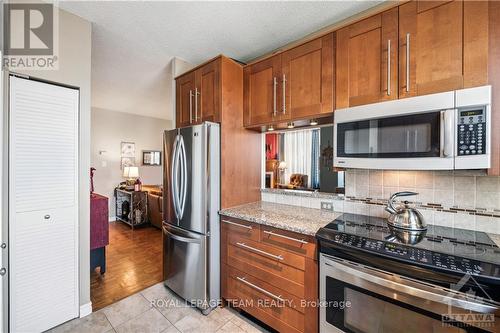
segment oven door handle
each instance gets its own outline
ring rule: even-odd
[[[480,313],[496,313],[499,309],[498,305],[480,300],[473,296],[468,295],[464,293],[420,281],[363,265],[321,254],[321,264],[328,266],[328,272],[326,275],[356,286],[376,293],[380,293],[381,288],[389,291],[393,293],[402,294],[430,301],[444,305]]]

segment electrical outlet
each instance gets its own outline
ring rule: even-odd
[[[329,202],[321,202],[321,210],[326,210],[331,211],[335,210],[333,208],[333,203]]]

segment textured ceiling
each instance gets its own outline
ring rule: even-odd
[[[93,23],[92,48],[92,106],[100,108],[167,119],[172,118],[171,95],[170,60],[175,57],[197,64],[221,53],[244,62],[273,50],[322,28],[376,5],[382,1],[355,1],[295,2],[265,1],[255,2],[129,2],[107,1],[97,2],[59,1],[60,7]]]

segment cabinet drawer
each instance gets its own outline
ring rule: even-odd
[[[226,292],[227,298],[233,305],[241,308],[258,318],[268,325],[281,332],[304,332],[305,324],[304,309],[302,308],[300,299],[289,293],[277,287],[234,268],[226,266],[224,270],[227,278],[227,288]]]
[[[304,235],[267,226],[261,226],[261,233],[260,238],[262,243],[274,246],[299,255],[308,257],[312,259],[316,259],[316,242],[314,237]]]
[[[222,232],[229,233],[232,235],[237,235],[237,236],[249,239],[256,241],[259,241],[260,237],[260,226],[257,224],[242,220],[225,216],[221,216],[220,220],[221,224]]]
[[[255,277],[266,281],[274,285],[283,286],[287,286],[288,291],[299,297],[304,297],[304,287],[305,275],[304,270],[296,267],[305,267],[305,258],[290,253],[280,252],[272,247],[235,237],[230,236],[228,240],[227,250],[227,264],[242,271],[250,273]]]
[[[286,265],[303,271],[305,268],[305,258],[278,248],[270,246],[260,242],[255,242],[251,240],[244,239],[236,235],[230,235],[228,238],[228,244],[242,251],[233,252],[237,255],[243,254],[242,259],[246,259],[249,261],[254,261],[261,263],[265,261],[274,264],[272,265],[281,264]]]

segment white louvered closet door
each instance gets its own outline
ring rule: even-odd
[[[38,332],[46,330],[78,316],[79,312],[78,289],[78,114],[79,94],[78,90],[11,76],[10,81],[9,201],[9,240],[10,330],[16,332]]]

